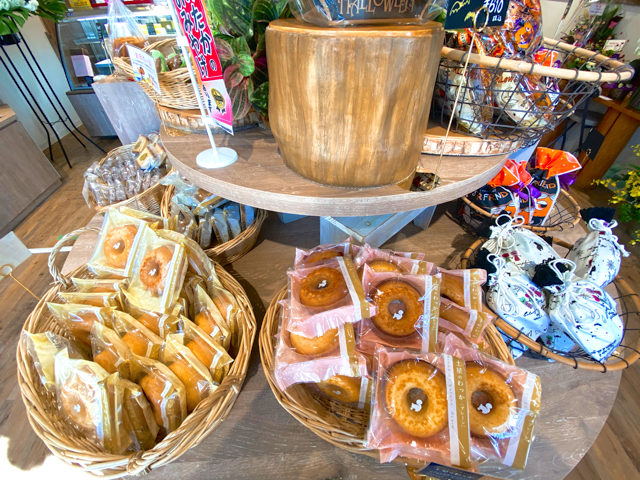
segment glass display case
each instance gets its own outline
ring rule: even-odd
[[[70,9],[67,17],[57,24],[57,32],[58,48],[69,85],[71,90],[89,90],[94,76],[111,74],[113,70],[112,63],[106,50],[104,40],[108,37],[107,28],[107,7],[98,7],[87,9]],[[175,35],[175,31],[168,5],[157,3],[149,5],[128,5],[136,19],[142,32],[152,42],[163,37]]]

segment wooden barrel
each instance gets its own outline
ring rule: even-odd
[[[423,25],[368,26],[321,28],[289,18],[270,22],[266,35],[266,41],[269,70],[269,116],[271,128],[286,164],[300,175],[324,184],[353,187],[386,185],[410,180],[419,161],[444,34],[442,26],[434,21]]]

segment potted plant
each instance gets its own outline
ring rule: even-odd
[[[233,106],[234,120],[244,118],[252,108],[258,112],[265,121],[268,113],[268,77],[265,40],[265,33],[268,23],[275,19],[290,16],[287,0],[205,0],[210,22],[214,31],[216,45],[223,69],[224,78]]]
[[[16,39],[13,36],[24,24],[30,15],[35,15],[52,20],[57,22],[63,18],[67,10],[67,6],[63,0],[0,0],[0,37],[9,36],[9,38],[3,38],[4,43],[16,43]]]

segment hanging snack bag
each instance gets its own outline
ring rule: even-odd
[[[303,267],[309,267],[324,262],[329,259],[337,257],[348,257],[352,259],[356,256],[360,249],[360,247],[352,243],[350,239],[344,242],[336,244],[319,245],[309,250],[296,249],[294,264],[294,268]]]
[[[575,275],[580,278],[592,281],[603,288],[614,280],[619,273],[622,256],[626,257],[630,255],[612,232],[617,225],[616,221],[612,219],[612,213],[604,218],[597,218],[599,210],[593,209],[588,209],[580,213],[588,224],[589,233],[574,244],[567,257],[576,264]]]
[[[129,358],[131,351],[125,342],[124,343],[115,331],[103,325],[98,322],[94,322],[91,332],[91,341],[93,361],[97,363],[109,373],[114,373],[118,371],[118,366]]]
[[[187,413],[192,412],[200,402],[203,399],[216,389],[209,371],[191,351],[190,349],[185,347],[181,334],[173,335],[168,335],[162,350],[161,360],[181,381],[185,386],[187,406]]]
[[[195,357],[208,369],[214,382],[220,384],[228,372],[233,359],[224,347],[213,338],[207,334],[195,324],[187,319],[183,319],[183,323],[184,333],[180,336],[173,336],[174,340],[179,340],[183,342],[185,347],[190,350]]]
[[[136,383],[120,378],[120,383],[124,390],[124,400],[123,404],[125,419],[129,426],[133,438],[135,450],[149,450],[155,445],[157,436],[159,431],[159,426],[155,419],[154,412],[141,387]]]
[[[375,272],[369,265],[365,265],[362,282],[366,296],[375,306],[375,315],[360,321],[358,327],[358,348],[372,355],[376,343],[396,347],[401,347],[424,351],[435,351],[437,336],[440,301],[440,275],[405,275],[394,272]]]
[[[356,352],[354,331],[351,323],[342,323],[337,327],[329,330],[318,336],[307,337],[289,331],[290,313],[290,305],[286,302],[282,302],[282,321],[279,333],[279,339],[275,354],[274,376],[279,387],[283,390],[296,383],[318,383],[340,375],[348,377],[361,377],[367,374],[366,360],[364,356]]]
[[[335,257],[315,266],[303,267],[288,271],[291,308],[289,327],[290,331],[300,335],[311,337],[320,336],[328,330],[335,329],[340,325],[346,323],[355,323],[364,318],[368,318],[376,313],[375,307],[366,300],[364,294],[361,283],[351,259],[347,257]]]
[[[486,271],[479,269],[471,269],[451,270],[439,269],[439,272],[442,276],[441,287],[440,291],[442,295],[461,306],[473,310],[482,311],[483,307],[482,285],[486,282]]]
[[[623,323],[617,312],[617,305],[610,295],[595,283],[575,277],[575,264],[569,260],[559,259],[538,266],[533,280],[536,285],[546,289],[550,292],[547,311],[552,324],[562,327],[565,333],[589,355],[599,362],[604,361],[612,355],[622,340],[624,332]]]
[[[395,272],[401,274],[410,274],[431,275],[437,272],[437,267],[433,263],[420,259],[414,258],[410,252],[393,252],[389,250],[378,249],[365,244],[354,258],[353,262],[361,277],[365,263],[375,272]]]
[[[112,328],[126,345],[134,355],[156,359],[159,357],[163,340],[130,315],[119,311],[113,311],[112,318]]]
[[[147,229],[147,224],[141,220],[123,214],[115,208],[110,208],[106,214],[94,252],[88,263],[88,268],[99,276],[108,276],[129,277],[140,241]]]
[[[473,459],[480,461],[490,458],[499,460],[503,464],[520,469],[525,467],[529,450],[534,438],[533,431],[535,418],[539,412],[541,403],[541,384],[538,376],[512,365],[507,364],[466,345],[453,335],[449,335],[446,340],[444,352],[458,358],[466,364],[466,395],[468,406],[471,437],[471,450]]]
[[[73,359],[84,359],[83,354],[75,347],[74,343],[67,339],[51,332],[40,333],[34,334],[23,330],[21,340],[30,356],[37,373],[44,387],[51,392],[55,392],[55,373],[54,369],[55,355],[66,348],[69,357]]]
[[[466,468],[471,466],[468,410],[464,362],[450,355],[434,353],[414,353],[391,349],[378,345],[375,354],[375,384],[371,410],[371,418],[365,441],[367,448],[380,449],[380,462],[389,462],[398,456]]]
[[[133,295],[139,305],[152,311],[163,312],[170,310],[177,300],[186,274],[187,266],[184,247],[180,244],[165,239],[159,236],[151,229],[146,229],[143,233],[139,249],[136,254],[129,287],[127,291]]]
[[[108,23],[107,22],[109,36],[107,42],[112,57],[130,57],[126,46],[131,45],[141,49],[148,44],[145,37],[142,33],[132,13],[124,4],[121,0],[109,0],[108,5],[107,17]]]
[[[47,303],[47,307],[58,323],[64,326],[81,345],[90,348],[91,344],[90,335],[94,322],[101,323],[110,327],[113,309],[109,308],[103,308],[79,304],[63,304]]]

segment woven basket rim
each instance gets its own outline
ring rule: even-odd
[[[71,437],[56,430],[57,415],[51,413],[50,404],[54,399],[45,392],[21,340],[19,340],[16,355],[18,383],[29,421],[34,431],[54,455],[70,465],[81,468],[92,475],[104,478],[113,478],[144,473],[177,459],[190,448],[196,446],[214,430],[227,416],[235,402],[246,376],[256,330],[256,322],[251,304],[244,290],[237,280],[220,265],[211,261],[221,282],[235,297],[240,309],[239,322],[241,336],[236,356],[227,375],[214,393],[200,402],[194,411],[190,413],[178,428],[150,450],[119,455],[100,452],[79,435]],[[34,333],[47,330],[53,319],[46,306],[47,301],[55,300],[58,292],[65,289],[57,283],[43,296],[25,322],[22,330]],[[87,266],[80,266],[69,275],[73,276],[90,276]]]
[[[553,207],[552,213],[556,209],[558,209],[561,202],[565,200],[570,204],[570,208],[575,211],[574,219],[570,222],[566,221],[551,225],[536,226],[525,224],[521,225],[521,227],[532,231],[536,233],[544,233],[554,231],[561,231],[565,229],[569,229],[574,227],[579,223],[580,219],[579,213],[580,211],[580,207],[578,203],[570,193],[561,188],[559,191],[559,195]],[[472,202],[467,196],[461,197],[463,202],[477,213],[487,218],[497,219],[501,214],[494,215]]]
[[[379,458],[378,450],[372,450],[364,447],[364,438],[357,437],[353,433],[337,428],[326,421],[329,415],[322,415],[318,413],[320,410],[329,411],[314,399],[315,405],[304,404],[294,398],[291,393],[296,388],[304,388],[303,386],[295,385],[284,391],[279,388],[275,380],[274,371],[276,336],[280,323],[280,301],[286,298],[288,291],[286,285],[275,294],[268,307],[264,317],[259,335],[259,346],[262,366],[268,383],[276,399],[285,410],[306,427],[321,438],[334,445],[345,450],[370,456],[375,458]],[[488,328],[493,329],[492,342],[502,342],[497,351],[504,356],[499,358],[508,363],[515,364],[506,345],[494,326],[490,324]],[[399,458],[395,460],[404,463],[416,463],[408,459]],[[338,415],[331,411],[331,415]]]
[[[629,367],[640,358],[640,335],[638,338],[632,352],[626,357],[610,357],[604,364],[593,361],[578,360],[574,357],[568,357],[552,351],[540,343],[531,339],[502,319],[498,316],[495,324],[501,331],[514,340],[524,345],[534,352],[555,361],[572,367],[605,373],[609,371],[618,371]],[[623,278],[618,277],[612,282],[622,298],[629,298],[635,308],[631,314],[640,315],[640,297]],[[473,243],[464,253],[461,259],[461,268],[468,268],[470,259],[474,253],[487,239],[480,238]],[[570,243],[553,237],[553,244],[569,249],[574,245]]]

